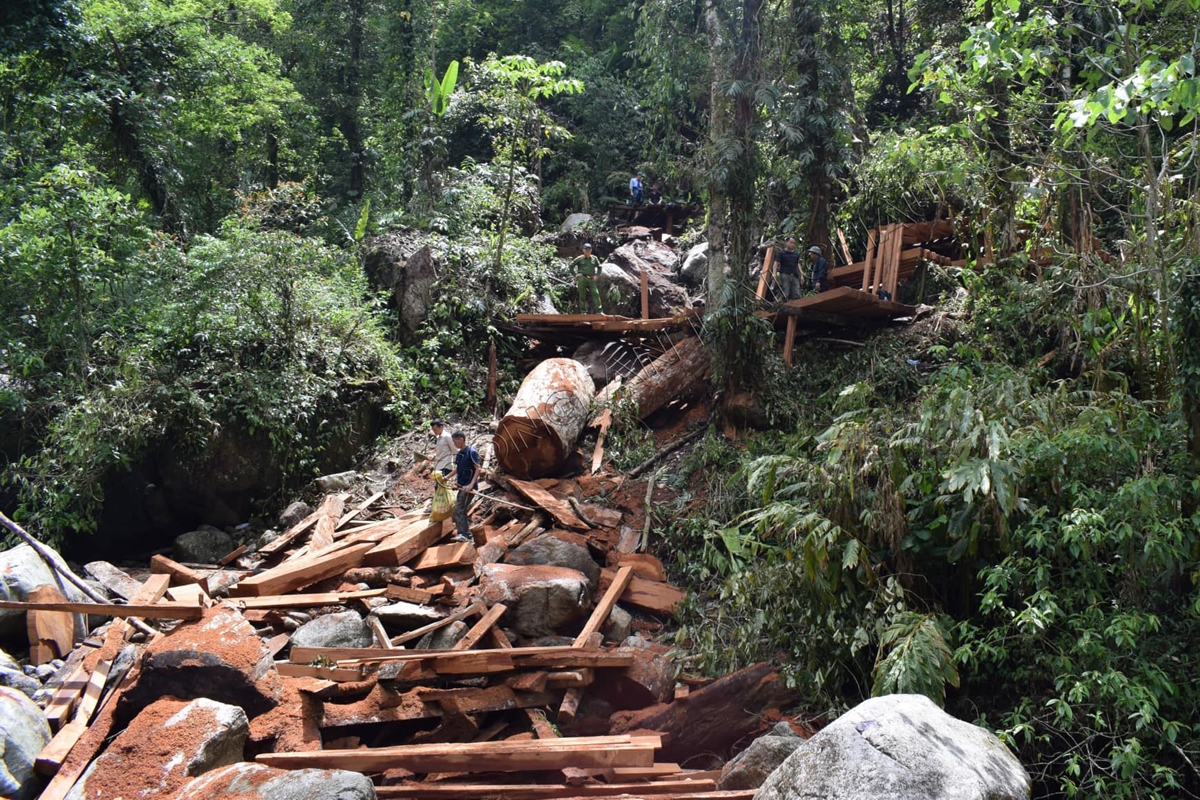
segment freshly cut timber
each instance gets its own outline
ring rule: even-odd
[[[565,462],[586,422],[595,391],[593,380],[585,367],[573,359],[556,358],[545,360],[526,376],[509,410],[500,422],[493,440],[498,462],[505,472],[523,479],[534,479],[555,475]]]
[[[677,398],[685,397],[699,389],[710,369],[710,355],[699,337],[689,337],[677,343],[656,359],[645,366],[632,378],[623,384],[611,398],[631,401],[637,405],[637,415],[639,419],[644,419]]]

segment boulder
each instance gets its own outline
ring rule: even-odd
[[[0,668],[0,686],[18,691],[31,698],[41,687],[41,682],[35,677],[26,674],[22,668],[18,667],[17,669]]]
[[[602,264],[597,283],[605,313],[636,317],[640,317],[640,276],[637,270],[630,271],[610,261]],[[651,318],[667,317],[691,306],[685,289],[669,280],[667,276],[656,269],[647,269],[649,310]]]
[[[355,471],[345,471],[337,473],[320,476],[314,480],[314,484],[322,491],[328,493],[339,492],[348,490],[353,487],[357,474]]]
[[[584,213],[573,213],[566,218],[560,227],[560,231],[565,233],[589,226],[593,219],[592,215]]]
[[[373,612],[387,628],[402,631],[411,631],[442,619],[444,615],[432,607],[401,601],[374,608]]]
[[[248,718],[241,708],[202,698],[188,702],[172,698],[163,698],[146,707],[89,767],[67,796],[67,800],[114,800],[125,797],[152,798],[173,798],[189,780],[215,769],[240,762],[249,732]]]
[[[1031,783],[1028,772],[992,732],[952,717],[923,695],[889,695],[865,700],[805,742],[769,776],[756,796],[760,800],[796,800],[813,797],[836,797],[842,800],[864,800],[888,797],[897,800],[1024,800],[1030,797]]]
[[[0,668],[18,671],[22,670],[19,663],[10,655],[0,648]]]
[[[204,525],[198,529],[181,535],[174,540],[172,557],[177,561],[187,563],[214,564],[234,550],[236,546],[232,538],[226,533],[212,526]]]
[[[409,231],[394,231],[372,238],[365,243],[363,250],[363,268],[372,284],[377,288],[390,293],[392,302],[398,312],[404,339],[409,342],[414,337],[424,321],[431,301],[433,288],[438,276],[438,258],[420,234]]]
[[[121,719],[128,720],[159,698],[168,696],[189,700],[203,697],[241,707],[252,717],[269,710],[279,701],[282,686],[271,655],[253,628],[235,608],[223,605],[205,610],[201,619],[185,621],[168,634],[158,637],[146,648],[138,681],[121,695],[117,715]]]
[[[243,762],[216,770],[192,781],[177,796],[176,800],[319,800],[374,800],[377,796],[371,780],[359,773],[340,770],[324,770],[308,769],[287,771],[271,768],[260,764]]]
[[[622,642],[629,637],[632,627],[632,618],[631,614],[616,604],[611,610],[607,619],[601,629],[604,636],[605,641],[615,643]]]
[[[587,609],[590,591],[587,577],[579,571],[557,566],[523,566],[511,564],[488,564],[482,569],[480,577],[481,597],[489,606],[501,601],[510,608],[504,617],[520,635],[530,637],[550,635],[582,616]]]
[[[718,781],[718,789],[729,791],[755,789],[759,788],[771,773],[799,748],[806,741],[797,735],[784,723],[779,723],[788,729],[787,735],[776,735],[777,726],[768,734],[755,739],[748,748],[740,753],[726,764]]]
[[[33,767],[36,757],[51,739],[51,732],[40,708],[22,693],[6,688],[0,688],[0,797],[27,800],[37,797],[42,788],[42,781],[35,775]]]
[[[708,243],[704,242],[693,246],[688,252],[682,263],[679,273],[681,279],[690,286],[698,286],[703,284],[707,277],[708,259]]]
[[[281,528],[285,530],[290,528],[304,519],[313,513],[313,509],[306,503],[302,501],[294,501],[279,516],[278,521]]]
[[[469,630],[469,626],[464,621],[456,621],[446,626],[430,632],[421,637],[416,644],[415,649],[446,650],[450,649],[462,639]]]
[[[300,626],[292,636],[291,642],[294,647],[369,647],[373,642],[373,634],[365,621],[356,611],[351,610],[320,616]]]
[[[607,260],[616,264],[628,272],[637,275],[639,270],[644,268],[651,272],[673,273],[679,270],[680,258],[676,251],[664,243],[651,239],[629,242],[619,247],[608,256]]]
[[[527,540],[506,555],[504,563],[519,565],[543,565],[563,567],[583,573],[593,589],[598,585],[600,574],[600,567],[592,558],[583,538],[563,532],[549,532]]]
[[[21,544],[0,553],[0,599],[7,601],[27,601],[31,591],[42,585],[53,585],[63,592],[69,602],[92,602],[75,585],[59,577],[43,560],[40,555],[27,544]],[[0,637],[15,637],[26,638],[25,613],[21,610],[0,609]],[[86,623],[82,615],[76,615],[76,630],[86,630]],[[65,562],[55,551],[50,550],[53,558],[64,570],[68,567]]]

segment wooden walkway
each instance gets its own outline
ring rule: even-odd
[[[917,307],[882,299],[868,292],[848,287],[840,287],[829,291],[784,303],[773,312],[764,312],[773,316],[775,324],[786,323],[783,357],[786,365],[790,367],[793,363],[792,353],[798,325],[803,322],[814,325],[832,325],[842,327],[871,327],[901,319],[914,317],[917,312]]]

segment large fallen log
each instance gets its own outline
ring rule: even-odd
[[[588,418],[588,412],[595,393],[594,382],[584,366],[572,359],[556,358],[545,360],[526,376],[509,410],[500,422],[493,440],[498,463],[508,473],[524,479],[535,479],[557,474],[573,448]]]
[[[610,719],[612,733],[654,731],[667,735],[659,758],[684,763],[696,756],[713,753],[727,758],[738,741],[759,729],[761,713],[769,709],[785,707],[799,699],[787,686],[772,665],[763,663],[749,667],[722,678],[690,694],[686,701],[659,705],[636,711],[618,711]]]
[[[632,378],[625,382],[611,395],[602,392],[597,401],[628,401],[636,404],[638,419],[644,419],[677,398],[685,397],[697,391],[701,386],[710,369],[710,356],[702,341],[697,337],[689,337],[677,343],[656,359],[645,366]],[[598,424],[599,414],[591,423]]]

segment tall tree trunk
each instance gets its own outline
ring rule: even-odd
[[[729,134],[729,104],[725,91],[727,80],[728,57],[719,7],[720,0],[709,0],[705,14],[706,31],[709,39],[711,80],[709,140],[712,151],[720,147]],[[726,266],[726,238],[727,210],[725,181],[715,164],[709,164],[708,244],[707,301],[709,308],[715,307],[719,302],[724,286]]]
[[[347,95],[342,116],[342,132],[346,139],[349,158],[348,190],[353,196],[361,196],[364,188],[365,156],[359,116],[362,103],[361,70],[364,18],[364,0],[350,0],[350,22],[348,34],[349,54],[346,85]]]

